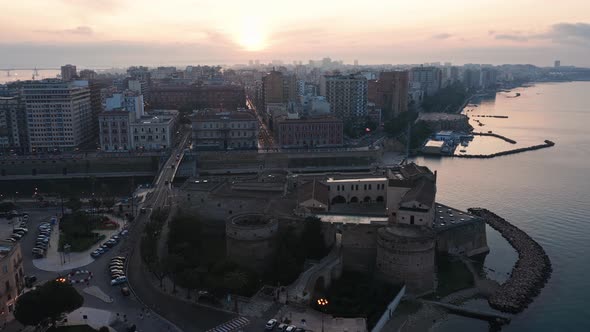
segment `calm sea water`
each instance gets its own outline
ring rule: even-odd
[[[590,107],[588,101],[590,82],[572,82],[568,83],[542,84],[513,90],[509,93],[499,93],[493,98],[481,100],[479,107],[466,107],[474,110],[466,114],[507,115],[509,119],[477,118],[486,126],[480,127],[473,123],[476,130],[493,131],[516,140],[518,146],[536,145],[547,139],[556,142],[556,147],[486,160],[449,158],[417,158],[417,162],[438,171],[438,201],[460,208],[480,206],[488,208],[521,228],[541,244],[550,257],[554,271],[550,280],[531,306],[513,320],[503,331],[590,331],[590,129]],[[518,257],[504,239],[496,232],[488,228],[488,240],[491,251],[485,262],[490,277],[503,281]],[[451,316],[446,322],[439,325],[436,331],[478,331],[487,328],[482,322]],[[509,149],[515,146],[493,138],[475,138],[467,150],[473,153],[483,153]],[[521,93],[521,97],[509,98],[517,92]],[[479,307],[483,303],[473,303]]]
[[[15,71],[11,71],[9,77],[8,72],[0,71],[0,84],[21,80],[22,81],[31,80],[34,73],[32,70],[17,70]],[[35,79],[55,78],[61,72],[58,70],[38,70],[38,76],[35,77]]]

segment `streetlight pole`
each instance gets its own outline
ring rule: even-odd
[[[321,309],[322,317],[322,330],[320,331],[324,332],[324,317],[325,315],[324,310],[325,306],[329,303],[327,299],[323,298],[321,298],[317,300],[317,304],[319,305],[322,310]]]

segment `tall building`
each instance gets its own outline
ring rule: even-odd
[[[30,152],[65,150],[72,150],[94,140],[92,135],[93,129],[90,91],[87,81],[64,82],[60,80],[49,79],[40,81],[29,81],[23,85],[23,97],[26,110]]]
[[[10,97],[0,97],[0,151],[10,151],[22,153],[28,151],[27,125],[26,120],[26,115],[22,99],[18,96],[12,96]]]
[[[382,109],[382,115],[384,120],[390,120],[402,113],[408,111],[409,72],[405,71],[391,71],[389,72],[381,72],[378,80],[370,82],[368,90],[369,101],[375,103],[376,108]]]
[[[148,67],[141,66],[137,67],[133,66],[133,67],[128,68],[127,73],[129,77],[126,88],[131,90],[136,91],[143,95],[148,101],[150,97],[151,83],[151,74]]]
[[[247,110],[233,111],[198,110],[192,118],[192,137],[193,145],[196,150],[212,150],[257,149],[259,127],[256,115],[252,112]]]
[[[18,297],[25,288],[25,279],[23,267],[23,259],[20,244],[6,241],[0,241],[0,264],[3,270],[0,274],[0,285],[2,285],[2,290],[0,298],[0,323],[3,327],[6,323],[14,320],[14,315],[15,304]]]
[[[412,82],[419,83],[422,88],[426,94],[430,96],[435,94],[441,88],[442,80],[442,72],[440,68],[434,67],[425,67],[421,66],[412,68],[410,72],[410,79]]]
[[[554,68],[559,68],[561,65],[561,61],[559,60],[555,60],[554,64]]]
[[[135,119],[138,119],[145,115],[144,106],[144,101],[143,96],[139,93],[135,91],[130,90],[126,90],[125,92],[112,94],[111,96],[106,98],[105,111],[111,111],[117,109],[124,109],[129,112],[133,114]]]
[[[367,115],[367,101],[368,86],[367,79],[361,75],[327,75],[320,78],[320,95],[325,96],[331,107],[331,112],[341,119],[345,120],[358,119]]]
[[[61,79],[64,81],[69,81],[73,80],[77,78],[77,69],[75,65],[68,64],[61,67]]]
[[[97,74],[95,71],[87,69],[83,69],[85,70],[81,70],[79,75],[80,79],[90,80],[96,78]]]
[[[279,71],[273,70],[262,78],[263,84],[263,91],[264,105],[276,103],[285,103],[297,100],[298,95],[297,90],[298,86],[296,78],[294,75],[285,74]]]

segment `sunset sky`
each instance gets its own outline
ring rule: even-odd
[[[52,66],[64,63],[75,63],[81,66],[119,66],[133,64],[162,65],[177,65],[198,63],[217,64],[247,63],[251,59],[259,59],[264,62],[274,59],[307,61],[328,56],[350,63],[357,58],[361,64],[449,61],[455,63],[528,63],[550,66],[553,60],[560,59],[564,65],[590,66],[590,0],[421,0],[404,1],[394,0],[366,1],[332,0],[121,0],[0,0],[0,67],[37,66]]]

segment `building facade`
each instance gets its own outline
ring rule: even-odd
[[[196,112],[192,118],[192,137],[194,149],[199,150],[223,150],[246,149],[257,149],[258,145],[258,141],[259,127],[257,119],[254,113],[248,110],[229,111],[201,110]]]
[[[27,115],[28,137],[31,152],[72,150],[94,140],[93,133],[93,119],[90,96],[90,92],[87,81],[64,82],[53,79],[38,81],[31,81],[23,84],[23,97]]]
[[[337,147],[343,145],[343,121],[332,116],[325,116],[321,117],[315,117],[294,119],[284,118],[280,119],[276,122],[274,132],[280,146],[284,148],[325,147]]]
[[[165,150],[170,148],[174,145],[174,140],[178,125],[178,111],[174,110],[161,110],[151,112],[147,115],[130,123],[131,135],[131,148],[135,150]]]
[[[276,103],[285,103],[297,100],[298,94],[297,92],[298,88],[298,84],[295,76],[282,73],[282,72],[273,70],[262,78],[264,105]]]
[[[19,242],[13,243],[6,241],[0,241],[0,321],[0,325],[14,320],[14,315],[15,303],[18,296],[24,288],[24,281],[23,258]]]
[[[135,119],[139,119],[145,115],[144,106],[144,100],[142,95],[135,91],[127,90],[122,93],[116,93],[106,98],[105,103],[105,110],[110,111],[116,109],[124,109],[134,115]]]
[[[408,110],[409,75],[408,71],[392,71],[388,72],[381,72],[378,80],[372,82],[367,86],[369,87],[368,91],[369,101],[374,102],[376,107],[382,110],[383,120],[390,120],[396,117],[400,114]]]
[[[442,72],[440,68],[434,67],[422,67],[415,67],[411,69],[409,77],[412,82],[419,83],[425,93],[429,96],[433,95],[441,88],[442,80]]]
[[[99,128],[99,140],[102,151],[113,152],[121,152],[128,151],[133,149],[131,142],[131,124],[135,119],[133,113],[123,110],[113,110],[100,113],[98,118]]]
[[[174,85],[156,85],[151,88],[149,101],[152,107],[161,108],[184,109],[182,108],[195,109],[220,108],[234,110],[244,107],[246,101],[244,87],[237,85],[212,85],[208,86],[200,85],[188,85],[184,84]]]
[[[23,103],[21,98],[17,96],[10,97],[0,97],[0,151],[10,152],[8,151],[23,153],[28,151],[28,141],[26,115]]]
[[[320,84],[320,94],[326,97],[326,100],[330,103],[331,113],[340,118],[346,120],[364,117],[367,115],[368,89],[367,79],[361,75],[330,75],[321,77]]]
[[[68,65],[61,66],[61,79],[64,81],[71,81],[77,78],[77,69],[75,65],[67,64]]]

